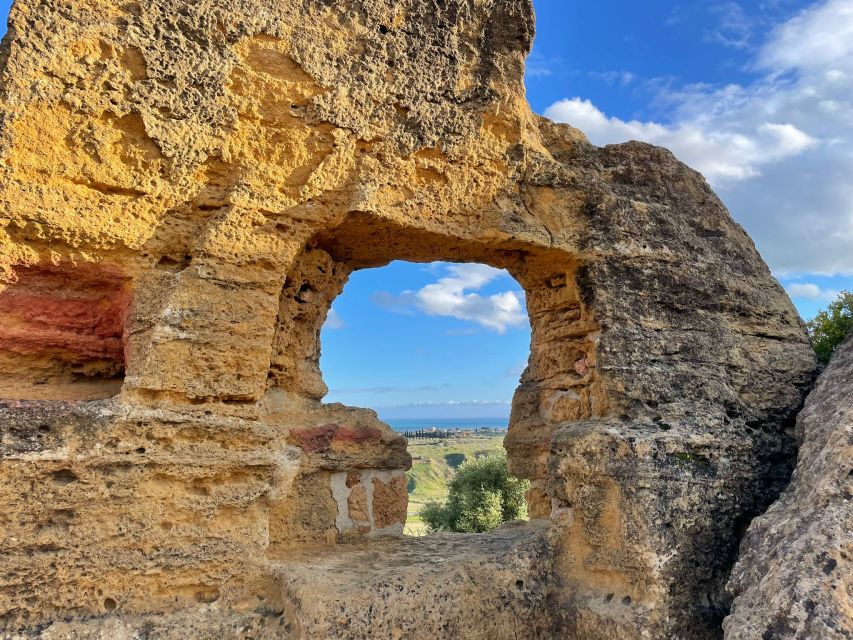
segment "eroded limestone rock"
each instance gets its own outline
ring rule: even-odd
[[[853,339],[852,335],[839,350],[811,393],[797,421],[797,437],[801,444],[797,465],[791,483],[777,502],[751,524],[741,548],[741,555],[734,569],[729,587],[735,597],[732,613],[725,621],[726,638],[739,639],[761,638],[765,640],[820,638],[841,640],[853,637]]]
[[[701,176],[661,149],[638,143],[596,148],[579,131],[532,115],[523,95],[523,67],[534,33],[530,0],[297,0],[136,0],[16,0],[2,52],[0,182],[0,427],[0,627],[27,635],[49,627],[55,638],[151,624],[165,638],[190,628],[196,637],[221,637],[227,628],[323,629],[334,637],[425,637],[418,619],[386,608],[387,585],[411,583],[407,556],[441,555],[441,541],[368,542],[398,533],[405,510],[402,475],[410,463],[403,440],[367,410],[324,404],[318,332],[350,273],[396,260],[481,262],[509,270],[525,290],[532,331],[531,357],[515,395],[507,446],[512,472],[531,480],[531,511],[549,524],[527,528],[525,560],[538,590],[528,598],[502,566],[500,537],[469,538],[452,553],[471,560],[469,578],[428,570],[416,602],[455,599],[477,612],[465,628],[494,629],[494,638],[518,638],[518,629],[490,616],[508,597],[512,614],[541,620],[541,638],[718,637],[730,600],[724,588],[743,527],[777,497],[791,472],[795,443],[789,429],[816,366],[798,315],[748,239]],[[353,625],[308,602],[311,592],[345,601],[348,588],[361,604]],[[356,576],[368,557],[377,569],[363,583],[337,584],[335,575]],[[300,588],[299,576],[310,576],[313,592]],[[369,544],[362,555],[342,543]]]

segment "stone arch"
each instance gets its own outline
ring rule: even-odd
[[[816,366],[797,313],[747,237],[703,179],[666,151],[639,143],[596,148],[578,130],[534,116],[524,98],[522,69],[534,35],[530,0],[356,0],[267,3],[244,0],[43,3],[17,0],[2,53],[0,288],[14,298],[16,271],[85,263],[99,274],[116,264],[132,299],[123,328],[126,373],[121,394],[103,402],[0,402],[0,572],[0,627],[29,630],[76,615],[68,635],[100,625],[160,626],[164,637],[184,637],[186,627],[213,638],[238,624],[316,637],[368,637],[378,623],[433,638],[452,627],[462,636],[514,637],[519,620],[536,620],[539,636],[716,638],[729,602],[724,586],[744,524],[771,502],[788,480],[795,444],[789,428]],[[533,512],[546,517],[523,542],[509,532],[427,548],[391,540],[365,547],[337,544],[393,531],[397,479],[408,463],[404,443],[366,411],[320,405],[323,384],[316,368],[316,333],[348,271],[400,257],[481,261],[509,269],[526,290],[536,346],[514,404],[509,450],[515,473],[534,479]],[[430,552],[462,559],[482,594],[468,620],[449,604],[468,589],[431,561]],[[6,348],[2,373],[27,372],[28,355]],[[349,502],[364,508],[358,487],[389,506],[355,518]],[[404,596],[413,589],[436,607],[430,617]],[[381,555],[389,561],[367,576],[362,569]],[[416,585],[403,570],[417,559]]]
[[[476,262],[508,270],[525,289],[532,330],[530,360],[514,399],[507,446],[512,471],[533,482],[530,498],[532,517],[549,517],[552,503],[547,494],[547,457],[555,426],[561,422],[605,416],[607,408],[606,392],[595,368],[598,326],[583,303],[575,280],[581,263],[571,253],[518,242],[494,244],[408,227],[372,216],[354,215],[338,227],[319,233],[310,240],[288,274],[281,294],[266,393],[283,393],[314,405],[313,419],[321,423],[326,412],[328,425],[341,420],[339,407],[328,409],[318,403],[327,392],[319,367],[320,331],[330,307],[353,270],[382,266],[394,260]],[[350,472],[337,459],[327,462],[329,473]],[[347,463],[368,465],[385,462],[375,460]],[[374,419],[368,421],[374,429],[381,429]],[[337,424],[336,428],[350,430],[349,424]],[[317,447],[311,440],[306,447]]]

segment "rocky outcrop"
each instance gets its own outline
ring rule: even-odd
[[[839,640],[853,638],[853,335],[837,351],[797,419],[796,434],[801,445],[796,469],[791,483],[780,498],[765,514],[753,521],[742,544],[740,557],[733,571],[729,587],[735,597],[732,613],[725,621],[726,638],[771,640],[819,638]]]
[[[198,638],[256,623],[356,639],[374,624],[377,637],[437,637],[436,622],[395,612],[414,575],[424,576],[416,601],[456,602],[477,612],[464,629],[493,629],[495,638],[520,636],[519,629],[485,613],[484,604],[536,620],[540,636],[717,638],[731,599],[724,588],[744,526],[779,495],[793,467],[795,443],[789,429],[816,367],[801,321],[748,238],[701,177],[664,150],[637,143],[596,148],[579,131],[534,116],[524,99],[523,68],[534,34],[530,0],[294,0],[16,1],[2,50],[0,164],[0,494],[0,627],[22,635],[112,633],[129,619],[159,630],[196,629]],[[470,573],[464,585],[426,562],[407,575],[408,557],[442,556],[442,540],[394,542],[405,514],[406,444],[369,410],[325,404],[318,335],[331,305],[352,272],[396,260],[480,262],[508,270],[524,288],[532,330],[531,357],[515,394],[507,446],[511,470],[531,481],[530,505],[538,524],[512,532],[528,542],[484,535],[445,549]],[[337,618],[310,594],[343,604]],[[463,625],[448,604],[435,610]]]

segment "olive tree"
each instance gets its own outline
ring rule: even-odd
[[[450,483],[448,499],[445,503],[435,502],[427,503],[420,512],[421,517],[431,531],[448,531],[477,533],[489,531],[505,522],[527,518],[527,512],[524,494],[529,487],[529,482],[510,475],[507,469],[506,453],[500,452],[466,461],[461,466]]]

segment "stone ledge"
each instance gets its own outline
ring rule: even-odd
[[[548,521],[511,523],[489,534],[440,534],[419,538],[405,538],[310,549],[278,559],[271,557],[270,595],[265,603],[242,613],[217,602],[184,609],[169,615],[124,616],[115,614],[93,619],[62,621],[3,637],[12,640],[35,637],[51,640],[120,640],[143,637],[166,640],[238,638],[270,639],[323,638],[346,639],[432,637],[500,640],[518,638],[552,638],[556,623],[549,605],[555,583],[549,558],[553,557]]]

